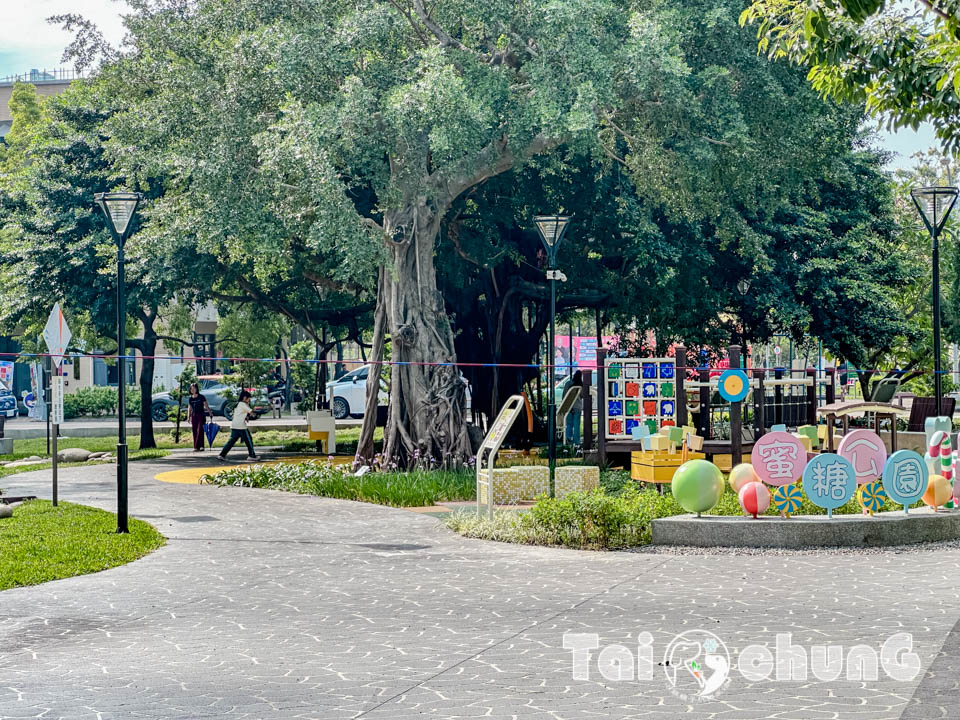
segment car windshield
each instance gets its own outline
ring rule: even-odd
[[[346,374],[340,378],[339,382],[347,381],[348,382],[352,382],[355,377],[358,380],[365,380],[368,376],[368,367],[364,366]]]

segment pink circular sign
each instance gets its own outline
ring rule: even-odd
[[[850,461],[855,469],[857,484],[865,484],[876,480],[882,475],[887,456],[886,449],[882,440],[875,432],[864,429],[858,429],[847,433],[840,441],[837,448],[837,454]]]
[[[756,442],[751,454],[751,463],[758,476],[766,483],[775,486],[781,486],[793,483],[800,479],[807,464],[807,456],[805,448],[801,440],[786,432],[776,431],[767,433]]]

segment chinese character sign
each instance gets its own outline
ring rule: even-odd
[[[881,476],[887,456],[886,449],[880,437],[872,431],[863,429],[848,432],[841,440],[837,448],[837,453],[851,462],[855,470],[858,484],[862,484],[874,481]]]
[[[824,453],[817,456],[809,462],[803,473],[803,488],[807,496],[813,504],[831,511],[847,503],[855,494],[857,487],[856,473],[852,463],[842,456],[830,453]]]
[[[921,455],[911,450],[899,450],[891,455],[884,468],[882,476],[883,486],[887,494],[893,501],[906,506],[910,505],[921,499],[928,486],[929,476],[929,470]]]
[[[766,434],[756,442],[751,454],[751,464],[762,481],[774,486],[782,486],[794,482],[800,478],[807,463],[807,456],[805,448],[800,440],[787,432],[775,431]]]

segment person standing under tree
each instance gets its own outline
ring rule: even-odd
[[[189,387],[188,410],[188,420],[191,425],[193,437],[194,452],[202,452],[204,449],[204,426],[207,415],[212,416],[212,412],[205,397],[201,394],[197,383],[191,383]]]
[[[231,435],[228,441],[218,455],[219,460],[226,461],[226,455],[239,440],[243,439],[248,451],[248,459],[253,460],[260,459],[255,453],[251,437],[247,425],[249,419],[253,415],[253,411],[247,401],[251,399],[250,391],[242,390],[239,396],[238,402],[233,411],[231,423]]]

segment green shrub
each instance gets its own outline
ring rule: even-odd
[[[304,463],[248,466],[203,476],[202,480],[215,485],[273,489],[304,494],[368,502],[398,507],[429,506],[438,502],[473,499],[475,495],[475,480],[472,472],[462,471],[424,470],[405,472],[371,472],[361,477],[355,477],[343,466],[334,466],[326,462],[310,461]]]
[[[107,387],[95,386],[79,388],[76,392],[64,395],[64,415],[67,419],[85,416],[99,416],[116,414],[119,403],[117,387]],[[138,387],[128,386],[126,394],[126,408],[128,416],[139,416],[141,409],[141,393]]]

